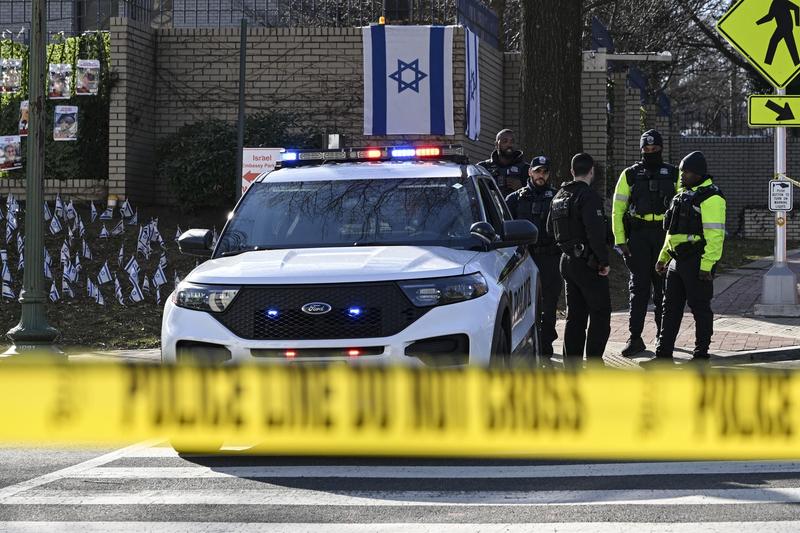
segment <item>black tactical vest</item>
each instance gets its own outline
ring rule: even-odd
[[[576,246],[585,242],[585,240],[580,222],[580,215],[575,208],[579,195],[574,192],[564,188],[561,188],[552,200],[551,207],[551,214],[553,230],[555,239],[560,248],[568,253]]]
[[[664,228],[672,235],[703,235],[703,225],[700,205],[709,198],[716,195],[723,196],[721,190],[714,184],[694,190],[688,190],[674,196],[671,204],[665,215]]]
[[[555,190],[549,187],[541,191],[537,191],[530,187],[524,187],[516,192],[517,196],[517,213],[514,213],[515,218],[522,218],[527,219],[536,225],[539,230],[539,237],[537,242],[537,246],[546,246],[552,244],[554,240],[546,233],[546,223],[551,204],[556,192]]]
[[[655,170],[648,169],[641,161],[626,170],[626,179],[631,191],[629,205],[630,213],[636,215],[663,215],[669,206],[671,200],[675,194],[675,188],[678,178],[678,169],[671,165],[663,164]]]

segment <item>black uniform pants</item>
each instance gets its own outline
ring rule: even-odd
[[[679,332],[685,306],[687,302],[695,321],[695,340],[694,357],[707,357],[713,330],[713,313],[711,307],[711,301],[713,297],[713,281],[702,281],[698,279],[700,268],[700,254],[694,254],[689,257],[676,260],[671,263],[666,274],[664,308],[662,327],[656,350],[656,357],[670,358],[673,354],[675,341]]]
[[[655,307],[655,319],[657,328],[660,332],[662,317],[663,277],[656,273],[654,268],[665,240],[666,233],[663,229],[661,222],[641,222],[633,221],[630,229],[628,246],[632,255],[624,260],[630,272],[629,285],[629,329],[631,337],[641,337],[644,326],[651,293]]]
[[[537,323],[541,337],[542,355],[548,356],[553,355],[553,343],[558,337],[556,329],[556,317],[558,301],[563,285],[562,278],[559,269],[560,253],[550,252],[533,253],[532,257],[539,271],[542,289],[542,298],[541,305],[538,310]]]
[[[607,277],[600,276],[595,269],[589,267],[585,259],[571,257],[563,254],[560,261],[560,270],[565,282],[565,289],[567,308],[567,317],[564,335],[563,354],[565,363],[582,359],[584,354],[589,358],[602,358],[610,333],[611,307],[609,282]],[[589,324],[587,333],[587,320]]]

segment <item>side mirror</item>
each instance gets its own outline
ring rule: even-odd
[[[497,239],[497,235],[492,225],[487,222],[476,222],[470,226],[470,234],[476,237],[486,245],[490,245]]]
[[[190,229],[182,234],[178,239],[178,243],[179,249],[182,254],[205,257],[210,257],[212,253],[212,231],[207,229]]]
[[[532,245],[536,243],[538,239],[538,230],[536,226],[528,220],[511,220],[509,221],[504,221],[503,228],[503,237],[502,241],[495,243],[494,247],[501,248],[524,245]]]

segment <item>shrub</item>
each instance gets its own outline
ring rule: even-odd
[[[184,126],[161,142],[157,150],[157,172],[159,179],[167,180],[175,196],[180,199],[179,206],[181,210],[191,212],[203,207],[211,207],[233,204],[235,192],[235,182],[237,131],[235,125],[215,118],[210,118]],[[273,111],[258,113],[245,118],[245,147],[276,147],[280,146],[307,147],[313,146],[315,134],[313,130],[298,126],[297,116],[287,113]]]

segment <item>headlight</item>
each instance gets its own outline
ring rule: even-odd
[[[488,292],[488,287],[484,278],[479,272],[468,275],[455,277],[405,281],[399,283],[400,287],[415,306],[425,307],[444,305],[469,300],[482,296]]]
[[[182,281],[172,295],[172,302],[177,306],[195,310],[214,312],[223,312],[231,303],[239,291],[238,287],[206,285],[195,284]]]

